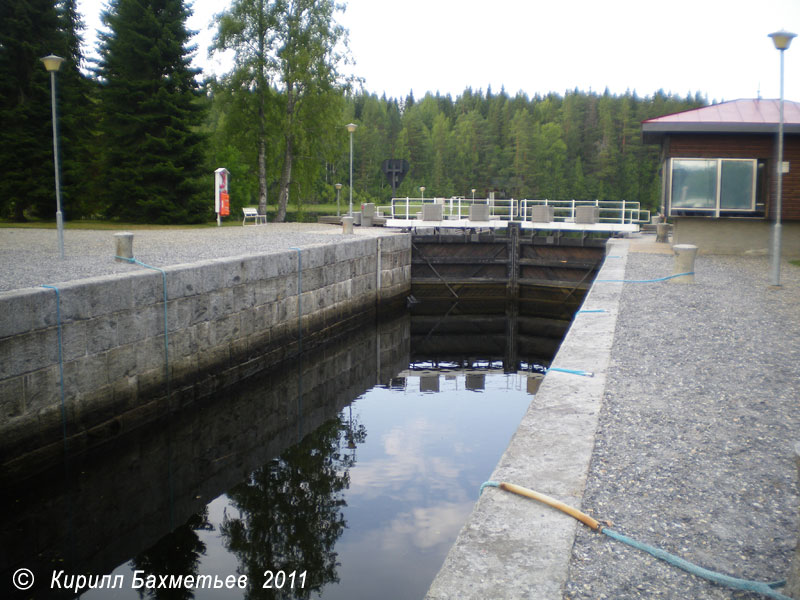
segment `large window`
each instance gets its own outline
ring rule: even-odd
[[[670,214],[693,214],[713,216],[753,213],[756,211],[756,200],[758,161],[754,159],[717,159],[673,158],[671,162],[671,172]]]

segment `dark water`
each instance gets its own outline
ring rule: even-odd
[[[415,321],[405,315],[388,321],[371,320],[363,330],[297,359],[204,403],[195,405],[89,455],[73,458],[46,475],[3,493],[2,574],[4,587],[18,568],[29,568],[37,580],[31,589],[18,597],[72,597],[70,591],[50,589],[55,571],[57,587],[78,587],[76,576],[110,574],[104,585],[120,584],[116,589],[81,589],[80,598],[355,598],[410,599],[423,597],[477,498],[479,485],[488,478],[529,404],[538,382],[536,363],[545,362],[558,341],[543,342],[540,354],[530,348],[520,358],[517,342],[493,336],[494,351],[483,357],[431,316]],[[236,584],[215,589],[177,589],[161,575],[205,577]]]

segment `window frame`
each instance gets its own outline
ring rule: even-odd
[[[686,213],[701,213],[697,216],[708,215],[718,218],[725,213],[752,213],[753,217],[758,213],[757,202],[758,170],[759,160],[755,158],[733,158],[711,157],[683,157],[678,156],[669,158],[669,182],[666,190],[669,195],[669,216],[679,216]],[[673,201],[674,169],[675,161],[700,161],[716,163],[715,196],[713,205],[705,207],[675,207]],[[751,163],[751,178],[750,201],[749,207],[725,208],[721,206],[722,174],[722,166],[724,162]]]

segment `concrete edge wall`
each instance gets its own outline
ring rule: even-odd
[[[762,219],[719,219],[683,217],[678,217],[674,219],[673,244],[690,244],[698,246],[698,252],[702,254],[720,254],[741,255],[745,254],[766,255],[770,253],[773,227],[773,223]],[[800,221],[783,221],[782,226],[782,256],[789,258],[800,258]]]
[[[63,450],[65,436],[76,449],[115,434],[166,410],[175,408],[246,377],[299,350],[303,339],[406,294],[410,288],[410,236],[401,234],[376,237],[345,236],[332,238],[331,243],[309,245],[297,250],[216,259],[165,267],[167,288],[168,362],[165,358],[163,273],[143,267],[141,271],[60,283],[61,356],[63,361],[64,399],[62,408],[60,378],[58,316],[55,290],[40,286],[0,294],[0,471],[27,455],[39,453],[51,456]],[[169,365],[169,405],[167,400],[167,361]]]
[[[616,324],[622,284],[595,281],[584,302],[582,308],[606,312],[577,314],[552,364],[557,367],[593,372],[595,376],[587,377],[553,371],[547,373],[525,416],[493,473],[487,475],[487,480],[511,482],[544,493],[580,509],[591,458]],[[487,488],[477,502],[427,594],[427,600],[503,598],[562,599],[577,522],[563,513],[539,503],[493,488]],[[627,260],[628,241],[609,239],[609,254],[595,279],[623,279]]]

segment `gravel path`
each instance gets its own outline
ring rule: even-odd
[[[138,266],[114,260],[114,231],[96,230],[65,230],[65,260],[59,259],[56,230],[50,229],[26,229],[0,228],[0,292],[96,276],[139,270]],[[180,229],[134,230],[134,257],[148,264],[161,267],[215,258],[285,250],[292,247],[331,242],[331,236],[341,236],[341,227],[323,224],[286,223],[254,226],[196,229]],[[389,231],[382,228],[355,228],[356,235],[363,236],[392,235]]]
[[[612,521],[615,530],[681,556],[704,567],[742,578],[772,581],[786,578],[798,536],[798,487],[792,447],[800,438],[800,269],[783,262],[781,290],[768,288],[768,258],[701,256],[697,260],[695,285],[659,284],[625,284],[583,508],[597,518]],[[669,566],[641,552],[581,527],[574,545],[565,597],[574,600],[668,598],[748,599],[761,597],[716,586]],[[626,279],[654,278],[672,273],[671,256],[630,253]]]

